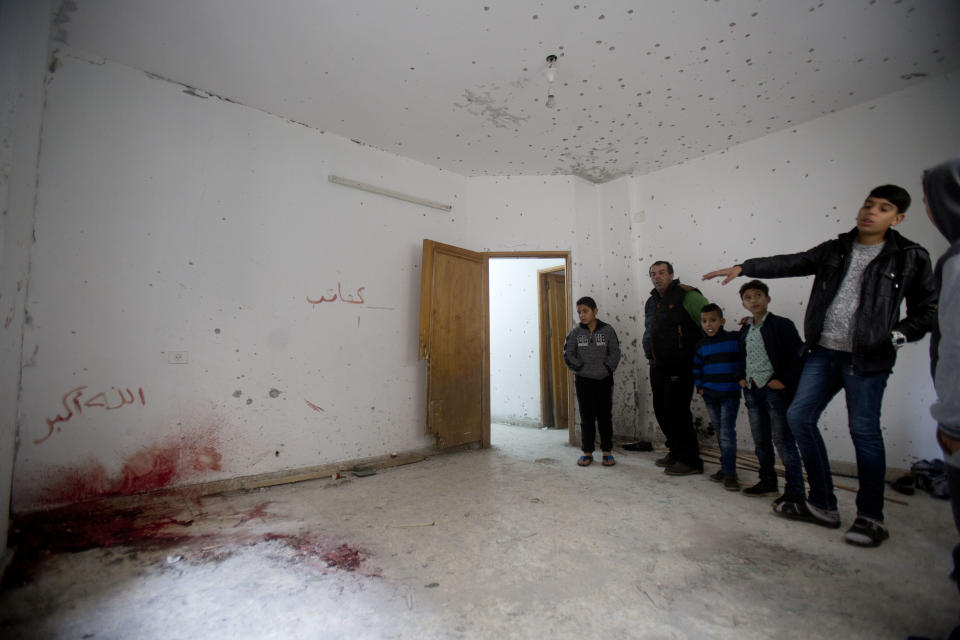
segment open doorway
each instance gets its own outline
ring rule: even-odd
[[[543,257],[539,254],[493,254],[489,260],[490,419],[493,427],[542,428],[570,430],[571,421],[569,376],[562,360],[562,343],[570,327],[567,255]],[[496,441],[496,428],[490,437]]]
[[[426,363],[426,395],[424,433],[433,436],[438,449],[476,445],[487,447],[491,445],[490,300],[489,272],[491,259],[553,259],[552,265],[564,264],[563,330],[554,330],[548,341],[562,340],[573,321],[571,282],[571,257],[569,251],[481,252],[424,239],[422,252],[418,352],[418,358]],[[520,412],[519,417],[530,422],[543,424],[539,409],[539,359],[533,358],[535,373],[527,373],[528,382],[533,383],[535,391],[524,399],[531,408]],[[539,352],[539,319],[536,328],[519,329],[532,341],[532,346],[519,347],[517,354]],[[567,415],[573,416],[573,376],[564,370],[567,388]],[[515,328],[518,322],[509,302],[506,306],[508,322]],[[571,419],[566,438],[570,444],[575,444],[576,436]],[[509,287],[495,286],[497,293]],[[535,267],[530,273],[531,278],[537,272]],[[553,267],[539,264],[548,270]],[[536,308],[535,296],[531,304]]]

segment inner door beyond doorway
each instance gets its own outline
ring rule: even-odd
[[[543,425],[556,428],[569,428],[569,393],[566,368],[562,356],[563,344],[567,331],[565,267],[561,266],[538,271],[539,330],[540,340],[540,366],[541,412]]]

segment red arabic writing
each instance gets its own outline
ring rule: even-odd
[[[318,305],[325,302],[335,302],[338,298],[342,302],[350,304],[364,304],[364,300],[361,292],[365,291],[365,287],[359,287],[356,292],[356,296],[350,293],[348,297],[342,293],[342,287],[340,282],[338,282],[337,291],[335,294],[332,289],[328,289],[327,294],[329,297],[325,296],[321,296],[319,300],[311,299],[308,295],[306,298],[307,302],[313,305]]]
[[[86,386],[80,386],[69,391],[62,396],[61,402],[66,411],[65,415],[58,414],[53,418],[47,418],[46,423],[48,427],[48,432],[44,437],[34,441],[34,445],[39,445],[51,437],[57,424],[67,422],[77,415],[81,415],[84,408],[100,407],[108,411],[114,410],[137,403],[137,397],[129,388],[123,389],[113,388],[119,398],[119,403],[115,404],[108,398],[107,392],[101,392],[81,402],[82,397]],[[145,406],[145,395],[141,386],[137,393],[141,405]]]

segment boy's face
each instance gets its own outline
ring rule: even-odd
[[[725,321],[721,314],[715,311],[711,311],[707,312],[701,313],[701,325],[705,333],[709,336],[713,336],[724,326]]]
[[[887,229],[900,223],[904,218],[906,214],[900,213],[896,205],[884,198],[868,197],[857,214],[857,228],[861,232],[873,235],[882,235],[886,233]]]
[[[766,313],[768,305],[771,299],[762,290],[756,289],[748,289],[743,293],[742,300],[744,308],[751,312],[755,317],[761,317]]]
[[[665,291],[673,280],[673,275],[669,272],[668,267],[664,264],[657,264],[650,267],[649,271],[649,275],[656,290],[661,293]]]
[[[588,325],[596,319],[597,309],[591,309],[588,305],[581,304],[577,306],[578,317],[581,323]]]

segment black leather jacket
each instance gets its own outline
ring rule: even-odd
[[[859,305],[854,320],[853,366],[856,371],[867,373],[891,370],[896,358],[896,351],[891,342],[891,331],[900,331],[910,341],[920,340],[933,327],[937,312],[937,299],[929,255],[924,248],[889,228],[885,238],[886,244],[879,255],[867,267],[864,273]],[[761,278],[773,278],[815,275],[804,321],[806,347],[809,351],[818,344],[827,310],[838,290],[848,266],[857,230],[853,229],[804,252],[748,260],[742,264],[742,275]],[[904,299],[907,303],[906,318],[900,319],[900,307]]]

